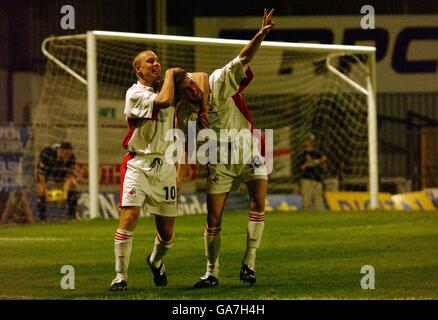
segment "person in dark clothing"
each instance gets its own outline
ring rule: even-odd
[[[315,149],[317,141],[313,134],[310,133],[304,144],[305,149],[299,161],[300,177],[300,189],[303,206],[303,210],[312,210],[321,211],[323,207],[323,173],[327,163],[327,157]]]
[[[68,213],[69,219],[76,219],[76,212],[79,195],[78,190],[77,192],[78,184],[74,175],[74,169],[76,161],[71,143],[67,142],[62,142],[62,143],[49,146],[45,148],[41,151],[37,167],[37,185],[38,201],[37,205],[40,221],[46,221],[47,217],[47,203],[49,194],[49,190],[48,186],[53,185],[61,186],[63,198],[66,202],[68,207]]]

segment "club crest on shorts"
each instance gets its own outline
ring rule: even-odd
[[[133,189],[132,189],[127,193],[128,197],[135,197],[136,195],[136,191],[134,187]]]
[[[211,183],[213,184],[217,184],[219,181],[219,176],[217,175],[213,176],[210,178]]]

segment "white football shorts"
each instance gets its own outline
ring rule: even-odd
[[[165,161],[164,157],[158,157],[155,155],[141,155],[130,152],[125,155],[121,166],[119,207],[135,206],[142,207],[145,212],[156,215],[174,217],[178,215],[177,209],[176,170],[175,165],[170,164]]]
[[[240,163],[234,164],[230,163],[226,164],[218,163],[214,164],[208,163],[207,166],[208,171],[207,182],[207,194],[218,194],[227,193],[233,191],[238,191],[242,183],[247,183],[253,180],[268,180],[267,170],[263,156],[258,151],[255,154],[250,156],[250,163]],[[240,154],[240,162],[243,162],[243,150],[238,143],[232,142],[232,144]]]

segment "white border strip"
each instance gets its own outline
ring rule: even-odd
[[[205,45],[209,45],[216,46],[220,45],[239,46],[246,45],[250,40],[241,40],[214,38],[166,35],[148,34],[106,31],[95,30],[93,31],[87,31],[94,34],[99,39],[109,39],[130,41],[147,40],[153,40],[157,42],[177,42],[185,44],[194,44],[201,43]],[[271,48],[286,49],[294,49],[298,51],[317,52],[329,52],[338,53],[342,52],[347,53],[369,53],[377,51],[375,47],[365,46],[340,45],[324,44],[299,43],[267,41],[263,41],[261,46]],[[63,40],[84,38],[86,35],[76,35],[74,36],[62,36],[56,37],[56,39]]]

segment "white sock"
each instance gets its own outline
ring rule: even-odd
[[[207,265],[205,277],[211,275],[217,278],[219,274],[219,256],[221,241],[221,236],[220,234],[221,230],[220,226],[213,228],[209,228],[206,224],[205,229],[204,236],[205,254],[207,258]]]
[[[173,243],[173,237],[168,241],[163,241],[159,235],[158,233],[157,233],[154,244],[154,246],[150,259],[151,264],[156,268],[160,267],[162,258],[163,258],[168,250],[172,247]]]
[[[243,260],[243,264],[246,264],[250,268],[254,270],[255,268],[256,250],[259,248],[264,228],[265,212],[258,212],[250,211],[249,213],[247,231],[247,246],[245,254]]]
[[[115,270],[117,274],[117,278],[126,280],[128,271],[129,263],[130,256],[132,248],[132,238],[133,232],[121,229],[117,229],[115,236],[115,244],[114,248],[115,256]]]

